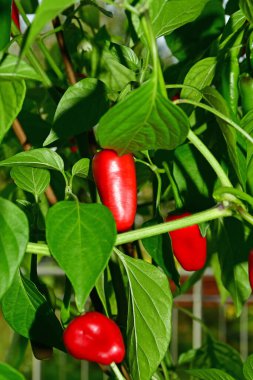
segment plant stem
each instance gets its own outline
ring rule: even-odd
[[[162,359],[161,364],[162,369],[164,376],[165,380],[169,380],[169,374],[166,366],[163,360]]]
[[[233,187],[233,186],[230,181],[220,164],[214,156],[202,141],[194,134],[192,130],[189,130],[188,136],[187,136],[190,141],[199,151],[206,159],[209,163],[217,175],[221,182],[222,186],[227,187]]]
[[[206,110],[207,111],[213,114],[219,118],[224,121],[235,129],[241,134],[252,144],[253,144],[253,138],[243,129],[236,123],[227,117],[223,115],[223,114],[212,107],[202,103],[196,102],[192,100],[188,99],[179,99],[174,101],[174,104],[183,104],[185,103],[193,105]]]
[[[225,217],[229,217],[233,215],[233,210],[219,206],[195,214],[187,217],[172,221],[168,222],[161,223],[157,225],[127,232],[119,234],[116,239],[115,246],[121,245],[127,243],[129,243],[141,239],[149,237],[176,230],[185,227],[216,219]],[[44,243],[33,243],[29,242],[26,249],[26,253],[34,253],[45,256],[50,256],[50,252],[48,246]]]
[[[113,371],[115,375],[118,380],[125,380],[125,378],[121,373],[116,364],[114,362],[110,364],[110,366]]]
[[[242,217],[242,218],[252,225],[253,225],[253,216],[251,215],[246,211],[242,209],[237,210],[239,211],[239,213]]]
[[[180,196],[178,189],[173,177],[172,177],[168,164],[165,162],[163,162],[163,166],[170,182],[173,193],[173,194],[175,201],[176,207],[177,209],[181,209],[183,207],[183,203]]]
[[[219,218],[231,216],[233,215],[233,211],[229,209],[225,208],[215,207],[216,208],[209,209],[184,218],[168,222],[162,223],[157,225],[136,230],[127,232],[117,235],[115,246],[119,245],[145,238],[158,235],[164,233],[176,230],[185,227]]]

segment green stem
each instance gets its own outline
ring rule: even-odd
[[[203,95],[201,91],[195,87],[189,85],[181,84],[166,84],[166,86],[165,87],[169,89],[171,88],[171,89],[176,88],[185,89],[183,88],[188,89],[198,92],[197,93],[202,97]]]
[[[123,376],[115,363],[114,362],[110,364],[110,366],[115,375],[118,380],[126,380],[124,376]]]
[[[242,217],[242,218],[252,225],[253,225],[253,216],[248,213],[248,212],[243,209],[239,209],[238,211],[239,213]]]
[[[161,177],[158,171],[159,170],[155,170],[154,172],[156,176],[157,180],[157,186],[156,203],[156,212],[160,213],[160,208],[161,194],[162,184]]]
[[[225,116],[220,112],[210,106],[207,105],[202,103],[196,102],[192,100],[188,99],[179,99],[174,101],[174,104],[183,104],[185,103],[193,105],[200,108],[204,109],[209,112],[213,114],[219,118],[224,121],[235,129],[241,134],[252,144],[253,144],[253,138],[243,129],[236,123],[227,117]]]
[[[60,81],[61,80],[64,78],[63,74],[55,62],[47,48],[42,39],[39,38],[37,41],[39,47],[42,52],[46,58],[53,71],[54,71]],[[15,3],[21,16],[28,27],[31,25],[30,21],[27,16],[22,5],[20,1],[15,0]]]
[[[162,359],[161,364],[162,370],[164,375],[164,379],[167,380],[169,380],[169,374],[166,366],[163,360]]]
[[[188,136],[187,136],[190,141],[199,151],[206,159],[209,163],[217,175],[221,182],[222,186],[227,187],[233,187],[233,186],[230,181],[220,164],[214,156],[206,146],[192,131],[193,130],[189,130]]]
[[[183,207],[183,203],[179,194],[179,192],[176,184],[173,177],[172,177],[168,164],[165,162],[163,162],[163,166],[170,182],[174,197],[177,209],[181,209]]]
[[[253,197],[242,191],[234,188],[228,187],[221,187],[214,191],[213,196],[217,201],[222,201],[225,199],[224,195],[229,194],[230,194],[237,197],[236,198],[242,199],[243,200],[250,204],[252,207],[253,205]],[[243,205],[238,199],[238,203],[240,206],[244,206]]]
[[[52,86],[52,82],[51,81],[46,74],[44,69],[41,66],[37,58],[31,49],[29,49],[26,54],[27,58],[31,64],[37,72],[41,77],[43,83],[46,87],[50,87]],[[13,21],[12,23],[12,24],[11,28],[13,36],[21,34],[19,30]],[[17,43],[20,45],[19,39],[17,39]]]
[[[227,208],[219,207],[221,206],[209,209],[184,218],[164,223],[161,223],[157,225],[127,232],[119,234],[116,239],[115,246],[121,245],[127,243],[133,242],[133,241],[149,237],[176,230],[177,229],[212,220],[225,217],[229,217],[233,215],[233,211]],[[50,256],[50,252],[48,246],[44,243],[31,243],[29,242],[26,249],[26,253],[34,253],[46,256]]]
[[[157,225],[143,228],[119,234],[117,236],[115,246],[135,241],[141,239],[153,236],[172,231],[185,227],[196,224],[224,217],[228,217],[233,215],[233,211],[225,208],[215,207],[216,208],[209,209],[184,218],[164,223],[161,223]]]

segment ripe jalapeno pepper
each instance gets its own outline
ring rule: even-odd
[[[137,194],[136,173],[134,159],[131,154],[127,154],[120,156],[113,150],[105,149],[96,154],[93,159],[92,165],[93,175],[102,203],[110,209],[114,217],[116,223],[117,231],[120,232],[126,231],[130,229],[134,222],[137,205]]]
[[[84,315],[79,316],[72,320],[65,330],[63,336],[64,345],[69,353],[71,355],[77,359],[91,361],[106,365],[110,365],[112,362],[119,363],[124,359],[125,353],[125,348],[123,339],[119,328],[115,322],[102,314],[97,312],[89,312]]]
[[[201,235],[200,230],[198,224],[186,227],[174,231],[170,231],[169,233],[171,240],[173,253],[184,270],[188,271],[194,271],[199,270],[203,268],[206,262],[207,246],[206,238]],[[166,222],[172,221],[178,219],[186,217],[191,215],[188,211],[178,215],[170,215],[166,218]]]

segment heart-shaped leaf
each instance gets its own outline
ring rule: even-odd
[[[128,353],[132,379],[137,380],[150,379],[167,351],[170,340],[171,332],[171,316],[172,298],[167,277],[157,268],[152,265],[140,260],[133,259],[117,251],[118,256],[126,272],[128,278],[129,288],[128,320],[127,323],[127,338],[129,350]]]
[[[0,299],[10,286],[14,278],[16,272],[24,256],[29,237],[29,228],[26,216],[15,204],[7,200],[0,198],[0,274]]]
[[[185,140],[189,129],[189,122],[184,112],[161,94],[157,88],[156,79],[153,77],[139,88],[133,92],[109,110],[100,120],[97,130],[97,137],[102,148],[110,148],[115,150],[121,155],[126,153],[150,149],[173,149]]]
[[[18,272],[17,273],[12,285],[5,295],[2,302],[2,310],[4,317],[8,323],[17,333],[38,343],[45,344],[46,346],[51,345],[60,349],[64,350],[62,339],[62,335],[63,331],[61,326],[53,311],[45,298],[33,283]]]
[[[83,178],[87,178],[89,174],[90,164],[90,160],[87,158],[83,158],[76,162],[72,168],[72,176],[78,176]]]
[[[40,196],[45,190],[48,186],[50,181],[50,173],[48,170],[29,167],[24,167],[16,166],[12,168],[12,169],[10,174],[17,186],[24,190],[34,194],[36,198]]]
[[[79,310],[83,310],[84,304],[90,292],[95,285],[98,278],[105,268],[110,257],[116,236],[116,229],[114,219],[109,209],[102,205],[96,204],[81,204],[74,202],[63,201],[58,203],[49,210],[46,221],[47,231],[47,240],[51,253],[70,280],[76,293],[76,299]]]

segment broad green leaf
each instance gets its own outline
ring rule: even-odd
[[[150,379],[167,351],[171,335],[171,316],[172,298],[167,277],[157,268],[141,260],[131,258],[117,251],[118,257],[121,262],[128,277],[129,293],[127,330],[127,338],[129,350],[128,354],[129,358],[130,370],[132,378],[136,380]]]
[[[221,119],[217,117],[217,121],[220,127],[226,143],[228,151],[229,157],[239,180],[244,189],[245,188],[246,176],[246,158],[243,154],[238,144],[238,140],[237,131],[231,126],[225,122]],[[221,113],[229,118],[231,117],[229,109],[225,100],[215,88],[209,87],[205,87],[202,91],[204,97],[212,107]]]
[[[36,11],[35,17],[30,28],[27,30],[26,37],[24,40],[24,44],[22,48],[22,55],[24,55],[44,26],[52,20],[58,15],[65,9],[77,2],[76,0],[53,0],[55,1],[47,0],[43,0],[39,6]]]
[[[165,232],[165,234],[155,236],[144,239],[142,239],[142,243],[144,247],[148,253],[153,259],[157,265],[161,267],[164,271],[174,282],[178,286],[180,286],[179,279],[180,277],[175,265],[169,234]],[[146,222],[142,227],[146,227],[158,224],[163,222],[162,218],[158,218],[160,219],[156,219]]]
[[[64,138],[77,135],[92,128],[98,123],[99,119],[106,111],[108,107],[106,98],[105,89],[103,83],[94,78],[87,78],[80,81],[74,85],[68,88],[62,97],[57,107],[54,119],[54,125],[52,130],[43,145],[47,145],[59,138]]]
[[[224,286],[230,294],[233,300],[236,310],[237,317],[239,316],[243,306],[251,294],[251,290],[248,278],[248,247],[245,241],[245,233],[243,226],[239,220],[231,218],[227,218],[222,221],[220,221],[217,227],[217,230],[213,230],[213,233],[216,239],[217,249],[221,270],[221,278]]]
[[[196,61],[198,57],[202,57],[204,53],[215,39],[220,35],[224,27],[225,18],[224,17],[224,9],[220,0],[212,0],[207,3],[199,17],[194,21],[183,26],[166,36],[167,43],[174,56],[178,58],[180,62],[186,60],[190,62],[190,60]]]
[[[12,168],[12,169],[10,174],[17,186],[24,190],[34,194],[34,196],[37,198],[44,192],[48,186],[50,181],[50,173],[48,170],[35,168],[31,167],[24,167],[16,166]]]
[[[245,363],[244,364],[243,369],[243,373],[246,379],[247,380],[252,380],[253,376],[253,355],[251,354],[247,359]]]
[[[225,372],[221,370],[215,369],[194,369],[192,370],[187,370],[186,372],[191,375],[199,379],[204,380],[238,380],[236,379]]]
[[[64,163],[61,157],[57,153],[50,149],[46,148],[38,148],[40,149],[35,149],[24,152],[19,153],[3,161],[0,161],[0,166],[12,167],[15,166],[27,166],[48,169],[56,170],[62,172],[64,171]]]
[[[0,80],[0,143],[3,138],[10,128],[13,122],[19,113],[22,107],[24,100],[26,92],[26,86],[24,80],[15,80],[11,81],[5,80]]]
[[[28,241],[29,237],[29,228],[26,216],[16,205],[6,199],[0,198],[0,270],[0,300],[10,286],[14,278],[16,272],[23,259]]]
[[[246,18],[250,23],[253,23],[253,1],[251,0],[240,0],[239,3],[240,7]]]
[[[101,63],[102,68],[98,78],[105,83],[108,88],[112,91],[119,92],[129,83],[136,80],[136,76],[134,72],[120,62],[117,57],[116,54],[112,54],[109,49],[104,51],[102,56]]]
[[[211,84],[215,74],[216,64],[216,57],[209,57],[203,59],[199,61],[191,67],[184,80],[184,85],[188,85],[193,87],[199,90],[198,91],[191,89],[183,88],[180,97],[182,98],[191,99],[195,101],[201,100],[202,96],[200,91],[207,86]]]
[[[13,80],[16,79],[27,79],[41,81],[41,76],[26,62],[22,60],[21,60],[16,56],[11,55],[7,55],[5,59],[2,62],[0,66],[0,79],[9,79]]]
[[[47,241],[51,252],[53,256],[70,280],[75,291],[77,304],[79,310],[83,310],[84,304],[90,292],[95,285],[97,280],[105,268],[109,260],[116,236],[116,229],[113,217],[109,209],[102,205],[98,204],[79,204],[78,202],[64,201],[58,203],[49,210],[46,220],[47,232]]]
[[[1,362],[0,365],[0,380],[25,380],[25,377],[19,372],[15,369],[9,365]]]
[[[170,33],[174,30],[190,22],[194,21],[200,14],[208,1],[209,0],[194,0],[190,1],[186,0],[156,0],[158,1],[149,0],[150,6],[150,14],[154,32],[156,37],[166,35]]]
[[[10,0],[2,0],[0,4],[1,24],[0,43],[0,51],[4,49],[9,42],[10,41],[11,27],[11,11],[12,1]]]
[[[116,150],[119,154],[150,149],[173,149],[185,140],[189,129],[189,122],[183,111],[159,93],[157,89],[157,85],[154,78],[152,78],[113,107],[100,119],[99,125],[97,131],[97,137],[102,148],[110,148]]]
[[[237,380],[243,379],[243,367],[241,358],[239,353],[231,346],[222,342],[217,341],[208,336],[207,343],[195,351],[194,357],[191,361],[191,367],[195,369],[211,369],[215,368],[223,371]]]
[[[13,283],[5,295],[2,302],[2,311],[5,319],[14,331],[27,338],[38,343],[44,344],[47,346],[53,346],[58,348],[64,350],[62,339],[62,335],[63,331],[59,321],[56,317],[53,311],[49,305],[46,299],[39,291],[33,283],[18,272],[17,272]]]
[[[78,176],[83,178],[87,178],[89,174],[90,164],[90,160],[87,158],[83,158],[76,162],[72,168],[72,176]]]

